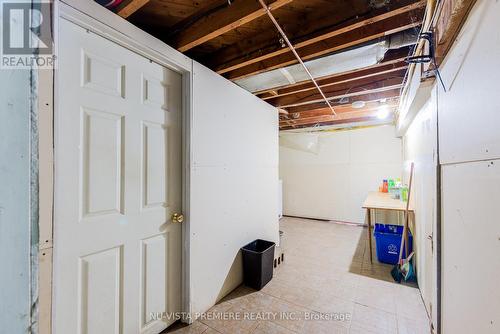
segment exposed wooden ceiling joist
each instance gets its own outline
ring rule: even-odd
[[[301,57],[305,60],[310,60],[342,50],[350,48],[363,43],[381,38],[389,34],[400,32],[410,28],[414,28],[419,24],[412,22],[407,16],[400,16],[397,20],[384,22],[372,25],[347,34],[334,37],[316,44],[312,44],[299,50]],[[235,80],[287,66],[296,64],[296,62],[293,57],[288,54],[283,54],[278,56],[271,58],[242,67],[225,74],[228,79]]]
[[[352,118],[340,119],[329,121],[315,122],[303,124],[293,124],[288,126],[284,126],[279,129],[281,130],[287,130],[305,128],[317,125],[325,126],[332,125],[338,125],[350,123],[358,123],[372,121],[377,120],[377,115],[373,115],[371,116],[358,117]]]
[[[418,9],[423,6],[423,0],[418,1],[412,0],[397,1],[397,6],[391,7],[389,11],[385,8],[375,10],[367,14],[346,21],[340,24],[334,24],[326,28],[312,31],[305,34],[293,36],[292,41],[296,48],[301,48],[321,41],[329,38],[334,37],[371,24],[388,19],[392,17]],[[283,54],[289,51],[283,48],[274,38],[265,45],[259,45],[248,50],[243,49],[233,50],[227,53],[223,50],[213,55],[214,59],[209,64],[211,68],[215,68],[220,74],[222,74],[253,63]],[[275,33],[270,36],[275,36]]]
[[[402,48],[388,51],[381,62],[371,66],[350,71],[338,73],[318,78],[318,82],[320,86],[327,85],[344,81],[350,81],[363,78],[372,75],[370,74],[384,73],[384,71],[392,71],[409,66],[405,61],[408,56],[410,48],[408,47],[404,47]],[[264,100],[277,96],[286,95],[306,90],[313,89],[314,85],[308,80],[293,84],[260,91],[253,93]]]
[[[297,125],[302,125],[322,123],[327,122],[341,120],[347,120],[360,117],[377,117],[378,113],[378,110],[366,110],[364,111],[360,111],[340,113],[336,116],[331,115],[324,115],[320,116],[297,119],[285,120],[280,121],[280,126]],[[396,108],[394,107],[389,107],[392,113]]]
[[[357,20],[357,22],[335,27],[328,31],[323,30],[297,39],[301,42],[294,43],[302,58],[306,60],[318,57],[383,37],[387,35],[408,29],[419,25],[423,14],[423,2],[422,1],[382,14]],[[235,59],[218,58],[219,65],[212,64],[212,68],[216,68],[218,73],[223,74],[230,79],[235,79],[294,64],[296,60],[288,49],[284,49],[275,43],[266,49],[257,51]]]
[[[355,85],[357,81],[371,78],[376,81],[378,76],[389,75],[392,73],[400,73],[406,70],[408,66],[407,62],[402,61],[394,64],[388,64],[381,66],[379,65],[356,71],[345,74],[341,74],[328,77],[324,79],[319,79],[318,82],[321,88],[326,88],[332,86],[349,83]],[[268,93],[259,95],[258,96],[264,100],[271,102],[275,100],[279,97],[295,94],[313,91],[315,87],[309,82],[306,82],[301,84],[291,86],[276,90],[274,95]]]
[[[374,77],[373,81],[368,78],[360,80],[355,83],[349,85],[349,83],[330,86],[323,89],[326,96],[329,100],[333,100],[379,92],[400,88],[402,86],[404,78],[404,72],[397,72],[390,75],[385,74]],[[308,91],[276,98],[266,101],[277,107],[287,108],[288,107],[310,104],[322,101],[322,97],[317,93],[313,91]]]
[[[442,3],[436,25],[436,48],[435,52],[437,64],[440,64],[446,55],[466,19],[469,12],[477,0],[449,0]]]
[[[373,8],[368,0],[333,1],[329,0],[299,0],[272,12],[285,32],[292,40],[294,45],[302,41],[300,37],[310,36],[315,33],[331,30],[344,24],[353,23],[357,20],[371,14],[387,12],[420,0],[391,0],[382,10]],[[208,42],[195,49],[190,55],[199,56],[200,62],[213,69],[221,64],[220,59],[231,61],[252,54],[259,56],[264,54],[269,47],[277,46],[280,48],[284,46],[277,31],[272,28],[272,23],[265,16],[216,39]]]
[[[380,101],[373,101],[366,103],[365,107],[359,108],[355,108],[348,104],[340,105],[336,106],[336,110],[339,114],[352,112],[371,111],[378,110],[381,105],[382,105]],[[294,113],[287,113],[292,119],[307,119],[307,118],[323,116],[327,115],[331,116],[331,113],[328,108],[324,108],[318,109]],[[387,100],[384,105],[387,105],[394,108],[398,106],[399,99],[395,98],[397,99]],[[281,115],[282,118],[285,118],[284,115]]]
[[[206,0],[202,1],[184,0],[124,0],[118,12],[123,17],[127,17],[133,23],[203,64],[232,80],[296,64],[298,60],[285,45],[284,40],[257,0]],[[397,35],[404,40],[402,44],[408,45],[419,30],[428,0],[387,0],[382,7],[375,8],[372,2],[367,0],[334,1],[324,0],[263,0],[274,10],[269,16],[274,16],[302,60],[311,60],[377,42],[388,41],[393,49],[396,39],[386,37],[414,27],[414,33]],[[384,103],[392,108],[400,98],[401,89],[408,66],[404,61],[414,46],[388,51],[381,62],[371,66],[318,78],[318,88],[310,81],[299,82],[258,92],[257,96],[278,107],[280,111],[280,128],[310,126],[317,124],[340,124],[373,119],[383,99],[388,99]],[[336,118],[316,89],[322,89],[339,114]],[[351,105],[356,101],[364,101],[365,105],[358,110]],[[453,3],[470,3],[474,0],[449,0]],[[445,40],[454,37],[444,36]]]
[[[392,99],[400,97],[400,88],[395,88],[387,90],[378,92],[365,93],[361,95],[353,96],[348,98],[348,102],[349,104],[356,101],[378,101],[384,99]],[[325,108],[325,104],[320,102],[319,103],[315,103],[285,108],[290,113],[303,112],[307,112]],[[342,104],[341,103],[333,103],[334,107]]]
[[[224,9],[205,16],[183,30],[173,37],[174,45],[179,51],[184,52],[243,25],[248,23],[266,14],[264,9],[260,6],[258,2],[253,0],[236,1]],[[279,8],[293,1],[294,0],[276,0],[268,4],[271,10]]]
[[[118,7],[117,14],[123,18],[127,18],[133,14],[149,2],[151,0],[126,0]]]

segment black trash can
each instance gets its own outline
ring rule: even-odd
[[[243,260],[244,284],[256,290],[260,290],[273,278],[273,264],[275,248],[275,243],[273,242],[258,239],[241,248]]]

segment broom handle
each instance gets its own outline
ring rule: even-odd
[[[406,254],[404,255],[408,256],[408,233],[409,211],[409,207],[411,192],[414,167],[414,163],[412,161],[410,171],[409,187],[408,190],[407,201],[405,211],[405,218],[403,231],[400,250],[399,259],[398,263],[401,262],[403,251],[403,245],[405,248]]]

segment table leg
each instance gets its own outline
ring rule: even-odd
[[[367,209],[367,215],[368,233],[369,250],[370,258],[370,262],[373,263],[372,256],[372,242],[371,223],[371,210],[369,209]]]

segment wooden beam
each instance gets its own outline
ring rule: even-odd
[[[307,40],[308,38],[318,36],[324,33],[338,29],[365,19],[389,12],[422,0],[392,0],[382,8],[377,9],[362,3],[368,0],[354,0],[356,5],[351,1],[343,1],[308,0],[304,1],[297,1],[275,13],[279,22],[284,28],[287,35],[294,45]],[[213,52],[203,55],[199,60],[210,68],[217,69],[228,63],[237,59],[244,59],[248,60],[282,48],[282,44],[279,40],[276,30],[271,28],[271,22],[264,18],[259,21],[258,34],[249,36],[243,39],[232,42]],[[250,28],[254,28],[253,22]],[[312,2],[310,6],[306,3]],[[311,9],[310,12],[304,9]]]
[[[382,61],[372,66],[334,74],[317,78],[319,84],[327,84],[330,82],[338,81],[347,80],[347,77],[361,77],[371,72],[376,73],[377,71],[382,72],[386,70],[407,67],[408,65],[405,61],[409,55],[410,49],[409,47],[404,47],[399,49],[387,51]],[[306,80],[297,83],[255,92],[254,94],[265,100],[275,96],[280,96],[299,91],[315,88],[310,80]]]
[[[468,15],[468,14],[477,0],[448,0],[442,2],[439,15],[436,24],[436,49],[435,51],[436,61],[438,65],[441,63],[451,47]]]
[[[297,49],[311,45],[333,37],[338,36],[369,25],[412,11],[422,8],[424,5],[423,0],[418,1],[412,0],[409,5],[405,0],[406,5],[393,8],[389,12],[385,8],[376,10],[369,14],[349,20],[341,24],[332,25],[330,27],[314,31],[298,37],[291,36],[292,42]],[[222,52],[218,54],[214,55],[216,62],[209,62],[210,67],[215,69],[220,75],[248,65],[289,52],[288,48],[283,48],[274,42],[272,44],[260,47],[253,51],[246,51],[243,55],[239,56],[231,53],[225,54]]]
[[[336,107],[337,114],[340,114],[352,112],[370,111],[377,110],[382,104],[378,101],[374,101],[372,102],[367,102],[365,107],[357,109],[352,107],[351,104],[341,105]],[[321,109],[306,110],[301,112],[293,113],[289,113],[287,114],[298,118],[295,119],[304,119],[308,118],[328,115],[332,115],[330,108],[319,108]],[[398,106],[398,99],[394,99],[386,102],[384,105],[388,105],[389,107],[394,108]]]
[[[296,119],[293,119],[280,121],[280,126],[295,124],[294,125],[314,124],[326,122],[343,120],[347,120],[360,117],[376,117],[378,114],[378,109],[373,109],[375,110],[370,110],[349,112],[343,113],[336,116],[332,115],[326,115]],[[390,111],[394,113],[395,107],[391,107]]]
[[[413,20],[406,16],[402,16],[392,21],[385,21],[359,29],[348,34],[337,36],[319,43],[313,44],[303,48],[299,52],[303,60],[310,60],[359,45],[370,41],[379,39],[391,34],[414,28],[419,24],[419,20]],[[231,80],[235,80],[287,66],[294,65],[296,61],[291,54],[287,53],[240,68],[225,74],[225,77]]]
[[[401,71],[406,71],[408,64],[403,61],[402,62],[380,66],[380,64],[357,71],[352,71],[346,74],[340,74],[318,79],[317,82],[321,88],[325,88],[341,84],[351,83],[356,86],[356,82],[360,80],[372,78],[376,81],[379,76],[397,73],[401,73]],[[276,94],[271,96],[268,92],[267,94],[258,96],[262,99],[271,101],[281,96],[313,91],[316,88],[312,82],[307,82],[300,84],[296,84],[292,86],[285,87],[279,90],[275,90]]]
[[[400,88],[396,88],[394,89],[388,90],[380,92],[375,92],[354,96],[348,98],[348,102],[342,104],[338,102],[334,102],[333,105],[334,107],[352,103],[356,101],[366,101],[364,102],[373,101],[378,101],[382,99],[390,99],[399,98],[400,94]],[[304,112],[308,111],[321,109],[326,107],[325,103],[320,102],[318,103],[314,103],[297,106],[285,108],[289,113]]]
[[[401,87],[403,83],[404,76],[404,72],[394,73],[393,76],[382,75],[371,78],[362,79],[356,82],[330,86],[323,89],[323,91],[327,98],[331,100],[341,99],[346,97],[350,97],[389,90]],[[266,101],[274,106],[283,108],[314,103],[322,101],[322,96],[313,90],[279,97]]]
[[[292,41],[303,59],[309,59],[330,53],[379,38],[389,34],[404,30],[419,25],[421,20],[424,2],[420,1],[392,11],[373,16],[366,17],[334,27],[301,37]],[[218,64],[209,64],[220,74],[224,74],[231,79],[235,79],[276,68],[294,64],[293,55],[287,48],[282,48],[274,44],[269,47],[252,52],[240,57],[225,59],[218,59]]]
[[[353,118],[343,119],[329,121],[315,122],[303,124],[294,124],[286,126],[280,127],[280,131],[285,130],[294,129],[305,128],[317,125],[317,124],[322,126],[333,125],[337,125],[351,123],[357,123],[377,120],[377,119],[376,115],[372,116],[357,117]]]
[[[185,29],[179,32],[173,39],[173,46],[181,52],[187,51],[195,47],[252,21],[266,14],[264,10],[257,1],[251,0],[241,0],[233,2],[230,6],[204,17]],[[294,0],[277,0],[268,5],[271,10],[279,8],[293,1]]]
[[[125,1],[118,7],[117,12],[117,14],[123,18],[127,18],[129,17],[138,10],[148,3],[151,0],[127,0],[129,1]]]

